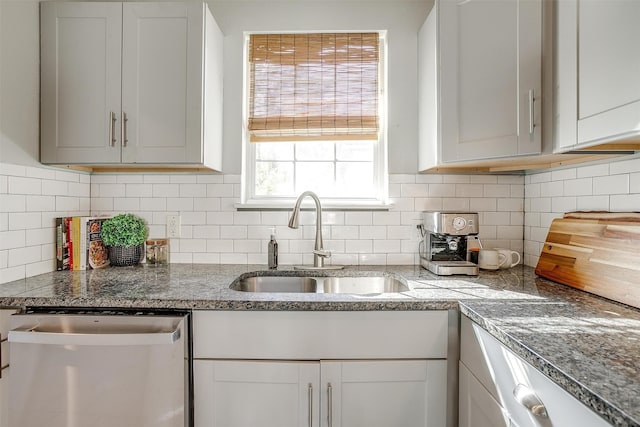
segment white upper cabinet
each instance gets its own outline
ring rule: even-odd
[[[538,154],[541,150],[541,109],[542,5],[540,0],[437,0],[419,34],[419,102],[420,144],[419,169],[423,170],[443,164]]]
[[[119,164],[204,166],[220,171],[222,128],[222,35],[206,5],[201,3],[66,3],[42,2],[41,7],[41,159],[42,163],[100,165]]]
[[[555,106],[554,147],[557,152],[610,142],[629,142],[640,137],[640,53],[637,47],[640,37],[640,27],[637,23],[640,12],[640,2],[625,0],[598,1],[594,0],[563,0],[556,3],[555,72]]]

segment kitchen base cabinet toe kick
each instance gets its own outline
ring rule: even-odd
[[[437,427],[454,426],[447,418],[448,356],[449,315],[447,311],[404,312],[247,312],[195,311],[194,316],[194,427],[343,427],[356,426],[379,427]]]

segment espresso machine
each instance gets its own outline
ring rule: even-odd
[[[424,211],[422,215],[422,222],[419,227],[422,233],[422,239],[419,245],[420,258],[422,267],[438,275],[452,275],[456,274],[467,275],[478,275],[478,265],[468,260],[468,245],[470,241],[477,242],[478,226],[478,213],[469,213],[434,211]]]

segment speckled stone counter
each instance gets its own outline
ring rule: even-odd
[[[314,274],[352,276],[391,275],[405,282],[410,290],[402,293],[370,295],[286,293],[264,294],[235,291],[228,287],[240,276],[249,274],[266,275],[273,274],[296,275],[301,273],[288,269],[269,271],[263,266],[241,265],[174,265],[157,268],[143,266],[107,269],[84,272],[55,272],[0,285],[0,305],[7,307],[37,306],[56,307],[246,310],[425,310],[458,309],[578,399],[616,426],[640,426],[640,311],[536,277],[532,268],[522,267],[494,272],[482,272],[479,277],[456,276],[437,277],[417,266],[362,267]]]

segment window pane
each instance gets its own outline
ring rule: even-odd
[[[368,162],[341,162],[336,164],[336,196],[347,196],[363,198],[366,197],[375,197],[375,188],[374,181],[373,164]]]
[[[294,194],[293,179],[293,172],[294,168],[292,162],[264,162],[258,161],[256,164],[256,175],[255,194],[261,196],[271,195],[272,196],[288,196]]]
[[[367,161],[373,161],[374,151],[374,141],[368,141],[346,142],[336,142],[336,160]]]
[[[256,151],[256,160],[272,160],[293,161],[294,143],[255,143]]]
[[[296,164],[296,193],[300,193],[304,191],[309,190],[316,192],[320,196],[328,197],[334,194],[334,164],[331,162],[301,162]]]
[[[301,142],[297,143],[295,148],[296,154],[296,160],[334,160],[334,143],[329,141],[320,141],[318,142]]]

